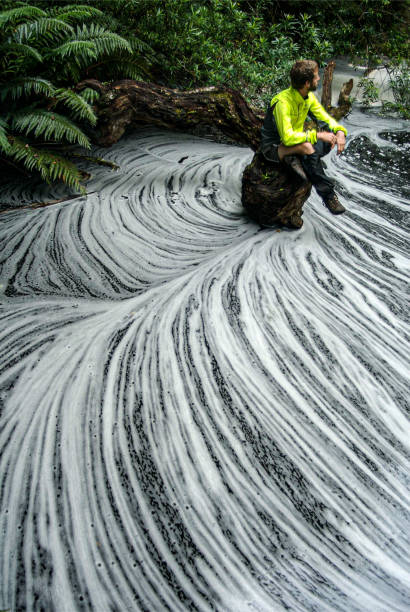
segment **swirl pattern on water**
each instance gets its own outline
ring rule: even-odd
[[[103,155],[121,166],[116,172],[94,167],[88,196],[36,210],[13,210],[2,215],[1,455],[1,607],[16,610],[216,610],[237,612],[247,610],[408,610],[410,605],[410,537],[408,383],[406,364],[408,355],[407,274],[403,142],[390,142],[378,134],[391,130],[392,123],[355,114],[349,120],[351,139],[344,157],[327,157],[328,172],[338,182],[348,213],[333,218],[314,193],[305,207],[304,226],[300,231],[261,229],[245,217],[240,203],[241,175],[252,154],[248,149],[218,144],[194,137],[150,130],[129,136]],[[4,188],[2,202],[23,203],[31,195],[25,184]],[[34,197],[45,196],[40,186]]]

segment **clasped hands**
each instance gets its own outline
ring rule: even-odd
[[[331,146],[331,150],[337,143],[337,153],[338,155],[342,153],[345,147],[346,140],[344,132],[340,130],[335,134],[331,132],[321,132],[317,134],[317,137],[326,142],[329,142]]]

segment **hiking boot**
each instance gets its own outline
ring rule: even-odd
[[[294,214],[284,223],[285,226],[289,228],[296,229],[300,229],[303,225],[303,220],[300,215]]]
[[[294,173],[296,173],[304,182],[308,182],[308,179],[304,170],[301,163],[300,157],[295,155],[290,155],[284,157],[282,161],[284,163],[292,169]]]
[[[340,202],[336,194],[334,194],[322,202],[324,203],[324,204],[332,214],[340,214],[345,212],[346,210],[342,204]]]

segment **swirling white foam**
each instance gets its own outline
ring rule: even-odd
[[[218,144],[192,136],[149,130],[128,136],[110,150],[96,152],[118,163],[121,169],[93,168],[87,196],[35,210],[21,209],[1,214],[2,231],[1,454],[1,607],[16,610],[180,610],[263,611],[282,610],[405,611],[410,607],[410,536],[408,383],[407,236],[404,221],[406,202],[393,166],[376,176],[363,164],[368,154],[364,145],[355,152],[354,145],[363,136],[383,155],[388,146],[399,148],[377,134],[406,126],[354,112],[348,123],[351,153],[327,158],[328,172],[338,184],[348,213],[333,217],[313,194],[305,205],[304,226],[300,231],[261,229],[245,217],[240,200],[242,171],[253,155],[249,149]],[[26,183],[3,189],[3,199],[15,204],[47,195],[43,187],[32,194]]]

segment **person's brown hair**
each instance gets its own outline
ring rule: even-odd
[[[290,72],[291,84],[293,88],[297,89],[301,89],[305,85],[306,81],[312,82],[315,72],[318,66],[317,62],[310,60],[299,60],[293,64]]]

